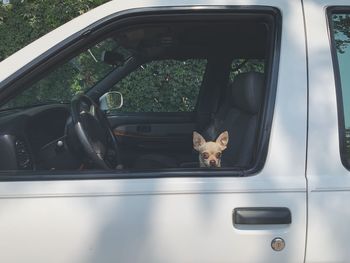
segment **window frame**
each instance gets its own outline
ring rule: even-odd
[[[74,34],[29,63],[24,67],[0,83],[0,100],[2,104],[26,84],[69,56],[77,52],[89,43],[96,41],[109,30],[140,21],[144,21],[145,17],[151,19],[155,16],[165,16],[174,15],[180,17],[185,14],[192,16],[208,15],[219,16],[223,14],[229,15],[246,14],[256,14],[271,15],[273,28],[268,40],[268,50],[266,59],[265,76],[266,91],[261,115],[256,147],[257,151],[254,165],[248,169],[243,170],[235,167],[214,169],[192,168],[161,169],[149,170],[128,170],[112,171],[88,170],[83,172],[79,171],[0,171],[0,181],[31,181],[54,180],[80,180],[103,179],[124,179],[178,177],[234,177],[251,176],[263,169],[267,156],[274,110],[278,76],[282,29],[282,17],[281,12],[277,7],[265,6],[249,5],[251,6],[204,6],[193,8],[193,6],[179,7],[157,7],[125,10],[104,18],[94,23],[90,26]]]
[[[337,14],[350,14],[350,6],[331,6],[326,9],[327,26],[329,37],[330,47],[332,60],[336,94],[338,123],[338,128],[339,148],[340,158],[343,165],[347,170],[350,170],[350,159],[348,159],[346,151],[346,141],[345,137],[346,133],[345,122],[345,113],[344,109],[342,89],[339,63],[337,51],[335,46],[334,29],[334,25],[332,15]]]

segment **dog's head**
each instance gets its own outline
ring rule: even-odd
[[[211,141],[207,142],[205,140],[199,133],[195,132],[193,132],[193,146],[195,150],[199,152],[199,156],[200,166],[203,167],[221,167],[221,159],[222,151],[226,149],[228,142],[228,132],[226,131],[219,135],[215,142]]]

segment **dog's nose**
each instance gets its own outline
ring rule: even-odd
[[[215,167],[216,165],[216,161],[214,160],[210,160],[209,164],[210,162],[210,166]]]

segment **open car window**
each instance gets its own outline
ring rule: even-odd
[[[187,15],[140,17],[137,22],[108,25],[107,29],[99,29],[80,44],[64,50],[62,57],[44,71],[33,72],[27,83],[1,109],[19,108],[13,115],[6,113],[12,121],[0,126],[1,134],[12,135],[3,139],[14,154],[6,162],[0,163],[0,170],[81,171],[107,169],[137,172],[170,170],[176,173],[201,168],[213,168],[242,175],[245,171],[254,172],[263,167],[268,147],[269,127],[272,119],[275,83],[271,79],[276,69],[278,36],[277,23],[278,15],[273,11],[260,10],[255,12],[234,12],[223,15],[215,13],[201,13],[197,16]],[[25,116],[25,121],[17,120],[18,116]],[[206,148],[207,142],[214,147]],[[11,151],[5,147],[1,151]]]

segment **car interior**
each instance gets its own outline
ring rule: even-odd
[[[193,148],[193,131],[198,131],[207,141],[215,141],[218,135],[227,130],[229,134],[229,143],[222,156],[222,167],[217,169],[234,168],[240,170],[249,169],[255,165],[261,148],[262,128],[266,112],[266,102],[269,98],[269,81],[273,54],[275,27],[274,16],[265,12],[246,13],[242,11],[235,14],[214,14],[171,16],[156,16],[141,18],[136,22],[121,23],[90,41],[87,46],[74,50],[43,73],[33,75],[26,85],[1,102],[0,113],[0,171],[61,171],[118,170],[199,169],[198,154]],[[92,65],[88,72],[90,84],[84,86],[76,79],[73,86],[82,88],[75,93],[71,91],[62,95],[69,88],[62,67],[68,63],[81,70],[76,62],[84,51],[85,67]],[[161,75],[163,71],[181,88],[183,94],[175,88],[171,98],[155,108],[163,91],[168,85],[162,75],[159,84],[151,86],[155,77]],[[124,105],[109,109],[102,108],[103,97],[112,92],[119,92]],[[152,68],[159,68],[136,83],[138,88],[130,87],[135,79],[132,74]],[[180,67],[189,63],[198,74],[192,79],[182,80],[191,69]],[[190,99],[190,107],[176,109],[176,105]],[[63,76],[54,83],[49,81],[50,75]],[[63,93],[57,95],[58,90],[53,88],[58,82]],[[140,88],[143,92],[137,101],[133,100]],[[92,53],[98,48],[100,57]],[[103,69],[96,68],[99,63]]]

